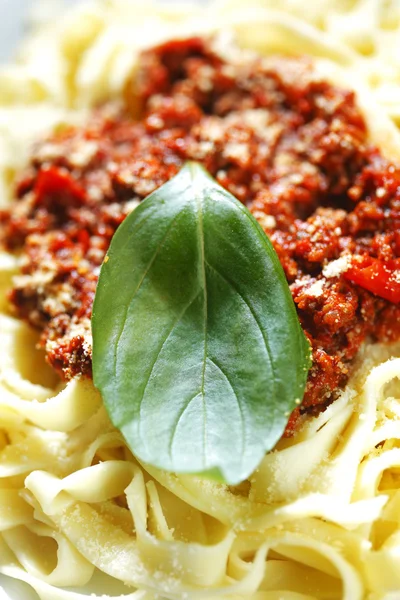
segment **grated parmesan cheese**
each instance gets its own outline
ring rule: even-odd
[[[98,150],[98,143],[91,141],[82,141],[77,148],[69,155],[68,159],[72,166],[79,168],[82,168],[88,165],[97,152]]]
[[[236,159],[242,162],[247,162],[250,158],[249,146],[246,144],[233,142],[229,142],[225,147],[223,154],[227,158],[232,159]]]
[[[314,282],[310,287],[305,290],[305,293],[309,296],[314,297],[318,297],[322,295],[325,281],[326,280],[322,279]]]
[[[400,283],[400,270],[395,270],[391,275],[390,279],[395,282],[398,283]]]
[[[266,214],[263,212],[257,210],[253,212],[253,215],[264,229],[274,229],[276,226],[276,220],[274,216]]]
[[[330,262],[324,267],[323,271],[323,275],[327,278],[339,277],[343,273],[349,269],[351,265],[351,255],[344,255],[339,258],[335,260]]]

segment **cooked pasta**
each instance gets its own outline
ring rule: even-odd
[[[190,475],[174,475],[141,463],[132,455],[121,434],[110,424],[99,393],[89,379],[78,376],[64,384],[46,363],[43,352],[37,348],[37,332],[12,314],[5,295],[21,266],[19,257],[2,251],[0,261],[0,573],[28,582],[43,600],[77,600],[86,596],[149,600],[158,597],[186,600],[223,597],[262,600],[372,600],[396,598],[400,587],[400,357],[399,346],[368,345],[362,349],[352,378],[338,399],[316,417],[310,418],[294,436],[282,439],[248,480],[235,488]],[[304,2],[284,2],[219,3],[206,8],[152,6],[117,0],[84,5],[57,24],[40,25],[23,48],[18,63],[0,70],[0,206],[11,202],[13,174],[26,162],[31,142],[57,125],[82,122],[88,109],[98,102],[119,97],[139,49],[176,36],[217,31],[222,53],[228,36],[235,35],[241,47],[263,53],[311,54],[321,75],[355,89],[369,129],[369,137],[391,160],[400,160],[400,135],[390,118],[399,119],[400,67],[391,51],[392,37],[398,33],[400,14],[397,8],[382,10],[379,2],[316,2],[304,11]],[[353,28],[361,13],[364,29]]]

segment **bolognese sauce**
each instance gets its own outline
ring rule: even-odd
[[[388,342],[400,339],[400,170],[369,145],[367,128],[353,92],[335,86],[319,77],[308,59],[246,55],[229,61],[213,50],[213,41],[194,38],[169,42],[144,52],[128,84],[122,105],[106,105],[95,111],[85,127],[64,129],[36,145],[29,165],[16,181],[16,201],[10,209],[0,213],[0,240],[7,249],[23,253],[22,275],[17,277],[9,297],[16,313],[41,331],[41,342],[49,362],[65,380],[79,374],[91,377],[91,311],[100,267],[116,228],[141,200],[175,175],[187,159],[200,161],[219,182],[248,207],[268,235],[278,255],[288,281],[302,326],[311,344],[313,360],[302,405],[293,414],[286,432],[292,432],[301,413],[317,412],[329,403],[347,382],[354,358],[365,340]]]

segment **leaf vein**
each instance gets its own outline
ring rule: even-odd
[[[173,227],[174,227],[184,212],[183,210],[175,216],[171,222],[168,228],[163,237],[158,244],[153,256],[145,270],[137,286],[133,292],[128,302],[125,307],[124,316],[122,320],[122,325],[115,343],[114,373],[115,376],[117,376],[117,367],[118,361],[119,343],[121,338],[124,330],[127,317],[130,307],[135,297],[142,285],[145,279],[159,254],[161,249]]]
[[[200,289],[190,301],[186,304],[177,318],[174,322],[168,334],[159,347],[152,365],[148,376],[146,379],[146,383],[140,400],[139,413],[139,424],[143,422],[142,416],[141,416],[144,397],[149,383],[157,362],[164,347],[174,330],[177,325],[181,320],[186,312],[197,298],[202,290]],[[140,425],[139,426],[139,437],[140,435]]]
[[[169,443],[169,448],[168,448],[171,461],[172,461],[172,448],[177,430],[177,429],[182,418],[184,414],[190,405],[193,400],[197,398],[200,394],[202,395],[204,394],[200,391],[199,391],[186,402],[182,408],[176,419],[171,431],[171,435]]]
[[[267,353],[272,372],[272,383],[273,395],[276,391],[276,377],[273,359],[272,358],[272,351],[267,338],[264,333],[264,332],[254,311],[250,304],[240,292],[234,284],[223,275],[212,265],[207,261],[206,262],[207,266],[211,269],[225,281],[236,293],[247,307],[250,312],[260,331],[262,336]]]
[[[212,359],[208,357],[209,362],[211,362],[221,373],[228,383],[235,397],[239,410],[241,420],[242,436],[241,453],[243,457],[245,448],[245,425],[242,405],[230,380],[221,367]]]

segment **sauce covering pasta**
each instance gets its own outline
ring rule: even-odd
[[[347,382],[353,360],[365,340],[392,342],[400,338],[400,300],[399,171],[368,143],[365,121],[355,102],[354,93],[333,85],[315,75],[311,60],[295,58],[265,58],[254,56],[234,63],[220,57],[212,48],[212,40],[192,38],[169,42],[143,53],[126,89],[125,106],[100,108],[85,128],[68,129],[37,145],[29,168],[20,176],[16,191],[19,202],[1,215],[3,244],[10,249],[21,249],[26,262],[10,296],[18,314],[43,331],[41,341],[51,365],[67,380],[78,374],[91,376],[91,345],[90,318],[99,269],[115,230],[137,203],[173,176],[187,159],[201,161],[220,183],[250,208],[269,236],[282,263],[302,324],[313,347],[313,362],[302,406],[294,412],[286,432],[290,433],[301,415],[325,407]]]

